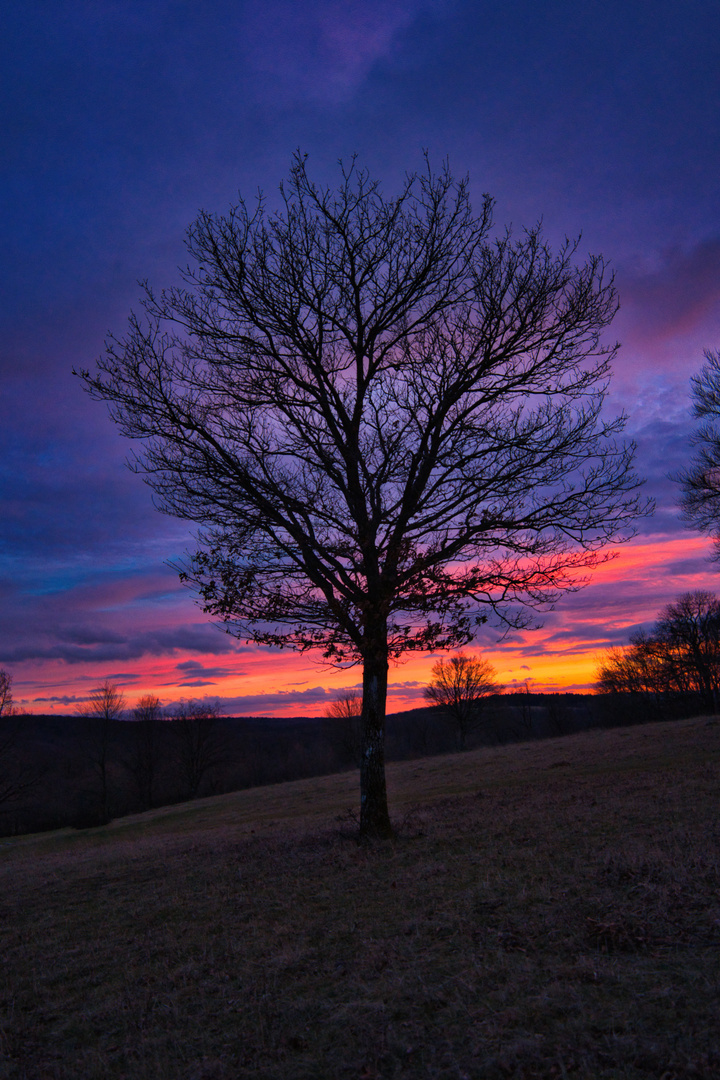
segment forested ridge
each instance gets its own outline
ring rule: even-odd
[[[156,807],[247,788],[357,769],[360,741],[358,717],[277,718],[202,716],[190,732],[177,721],[162,719],[146,722],[121,719],[109,721],[103,745],[98,719],[74,716],[17,715],[0,717],[0,744],[5,748],[0,760],[0,790],[14,791],[12,777],[22,776],[26,787],[0,804],[0,835],[12,835],[68,827],[83,828]],[[701,709],[694,699],[678,698],[659,703],[651,697],[627,694],[550,694],[519,692],[489,697],[480,724],[469,733],[467,749],[567,734],[595,727],[607,727],[695,714]],[[388,715],[387,759],[397,761],[450,753],[458,749],[454,731],[442,709],[426,707]],[[104,744],[107,793],[104,799],[98,762]],[[195,790],[188,790],[188,756],[194,753]]]

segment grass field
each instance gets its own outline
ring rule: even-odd
[[[392,765],[387,778],[398,837],[382,846],[358,847],[348,809],[358,800],[354,773],[251,790],[124,819],[104,829],[16,838],[0,845],[0,1077],[33,1080],[286,1078],[290,1080],[385,1080],[560,1077],[720,1078],[720,723],[697,719],[607,731]]]

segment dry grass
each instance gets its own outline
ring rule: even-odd
[[[345,812],[356,800],[356,776],[345,775],[258,789],[128,819],[104,829],[21,838],[0,846],[0,936],[3,964],[0,992],[0,1077],[39,1080],[82,1078],[348,1080],[535,1077],[707,1078],[720,1076],[720,725],[703,719],[606,732],[393,765],[388,780],[399,833],[393,844],[358,848]]]

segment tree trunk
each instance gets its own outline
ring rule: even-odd
[[[361,801],[360,838],[387,838],[393,835],[388,811],[385,772],[384,739],[388,671],[387,634],[381,635],[365,653],[363,669],[363,749],[361,767]]]

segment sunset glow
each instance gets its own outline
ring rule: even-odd
[[[157,694],[165,704],[183,697],[220,698],[226,713],[269,716],[320,715],[333,695],[360,685],[359,668],[336,670],[314,659],[285,650],[271,650],[238,642],[207,621],[184,588],[155,593],[157,606],[133,591],[132,579],[113,589],[103,588],[95,611],[110,613],[113,632],[94,634],[105,642],[76,643],[66,655],[14,663],[18,703],[29,711],[71,712],[103,678],[115,680],[131,704],[146,693]],[[649,627],[662,607],[684,591],[716,588],[715,572],[708,560],[710,544],[703,538],[683,534],[639,539],[619,549],[616,558],[597,569],[585,589],[566,597],[553,611],[544,614],[542,628],[510,634],[500,643],[490,630],[466,651],[480,651],[492,661],[506,690],[522,689],[526,681],[534,691],[592,692],[599,655],[610,646],[626,643],[630,632],[642,625]],[[422,704],[422,687],[427,683],[434,656],[408,653],[404,661],[391,667],[389,709],[400,710]],[[139,610],[152,614],[156,644],[146,647],[161,654],[131,658],[134,621]],[[117,661],[92,659],[98,648],[117,655]],[[182,646],[183,638],[196,647]]]

